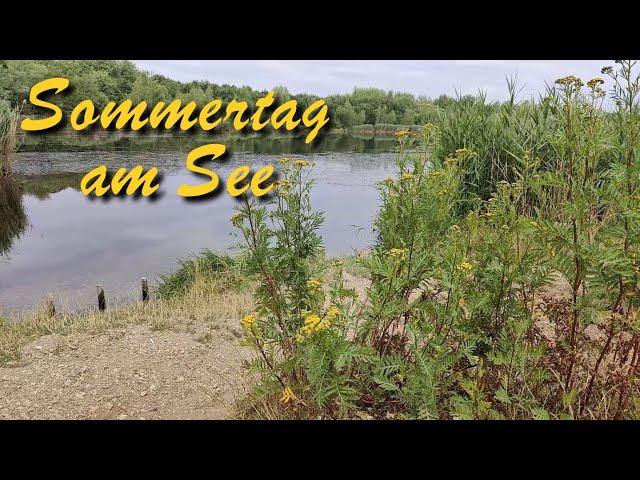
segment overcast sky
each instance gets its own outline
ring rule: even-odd
[[[282,85],[288,88],[291,93],[310,93],[322,96],[337,93],[349,93],[356,87],[373,87],[422,95],[434,98],[442,94],[453,95],[457,90],[464,94],[475,94],[480,89],[484,90],[490,100],[504,100],[507,95],[505,77],[517,75],[520,86],[525,85],[521,96],[528,98],[544,90],[545,82],[552,83],[555,79],[568,75],[576,75],[586,81],[599,75],[603,66],[613,64],[611,60],[522,61],[488,60],[458,61],[396,61],[392,60],[370,61],[289,60],[223,61],[152,61],[140,60],[135,62],[141,69],[161,74],[180,81],[205,80],[219,84],[248,85],[256,89],[263,90]]]

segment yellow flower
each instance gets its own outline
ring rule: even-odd
[[[297,397],[289,386],[286,386],[283,390],[280,399],[281,402],[286,404],[291,402],[297,400]]]
[[[453,157],[449,157],[445,159],[445,164],[450,165],[452,165],[456,163],[457,161],[457,159]]]
[[[462,149],[457,149],[455,152],[455,156],[458,158],[474,155],[474,151],[470,149],[466,148],[460,148]]]
[[[231,217],[231,223],[236,226],[239,226],[242,222],[243,217],[244,219],[244,214],[239,212],[238,212]]]
[[[305,160],[298,160],[294,161],[293,165],[297,167],[305,167],[309,166],[309,162]]]
[[[300,329],[299,333],[296,336],[296,341],[300,343],[305,340],[305,336],[309,336],[316,332],[321,332],[319,331],[325,330],[331,327],[331,318],[326,318],[323,320],[316,314],[308,313],[303,317],[304,321],[304,325]],[[326,316],[329,317],[329,311]]]
[[[534,221],[530,221],[529,224],[535,228],[539,227],[539,226],[538,222]]]
[[[332,304],[327,311],[326,316],[329,319],[333,319],[341,314],[341,313],[340,309],[336,306]]]
[[[409,130],[403,129],[404,130],[399,130],[395,132],[395,136],[398,138],[402,138],[410,134]]]
[[[458,267],[458,269],[464,271],[468,272],[472,270],[474,268],[474,264],[466,259],[462,261]]]
[[[392,177],[387,177],[386,179],[382,180],[381,184],[382,183],[388,185],[392,185],[396,182],[395,181]]]
[[[456,224],[455,224],[450,227],[453,231],[458,232],[461,230],[459,226]]]
[[[386,252],[386,255],[393,258],[398,258],[402,259],[405,257],[408,250],[405,248],[392,248]]]
[[[257,321],[257,317],[253,314],[249,314],[244,317],[241,321],[241,323],[242,327],[248,330],[250,330],[251,329],[253,325],[255,325]]]
[[[579,88],[583,86],[583,82],[578,78],[572,75],[571,75],[564,77],[555,81],[555,83],[561,85],[565,87],[575,87]]]
[[[443,175],[443,172],[441,171],[433,171],[429,173],[429,177],[431,178],[435,178],[439,177]]]
[[[425,133],[428,133],[434,130],[437,130],[438,128],[437,126],[431,123],[426,123],[428,124],[424,125],[423,130]]]
[[[401,179],[402,180],[410,180],[416,178],[416,176],[415,175],[411,173],[406,172],[402,174]]]
[[[331,321],[328,319],[324,319],[326,320],[322,320],[315,328],[315,330],[316,332],[324,330],[330,328],[331,324]]]
[[[311,278],[313,279],[309,279],[306,283],[307,287],[312,290],[318,289],[321,285],[322,284],[321,280],[320,280],[316,278]]]
[[[319,316],[315,314],[307,314],[304,318],[304,324],[301,330],[305,335],[309,335],[313,333],[321,322],[321,320]]]
[[[320,317],[316,314],[310,313],[306,315],[305,314],[304,321],[305,326],[310,326],[315,327],[320,321]]]
[[[594,90],[601,85],[605,83],[603,79],[600,77],[595,77],[587,82],[587,86],[591,89]]]
[[[290,183],[288,180],[284,179],[280,179],[273,183],[276,188],[281,187],[285,187],[290,185]]]
[[[284,157],[280,159],[279,162],[284,165],[285,164],[289,163],[289,162],[291,159],[287,157]]]

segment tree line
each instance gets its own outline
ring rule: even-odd
[[[248,86],[238,86],[200,81],[182,82],[140,70],[132,61],[112,60],[0,60],[0,109],[21,103],[28,96],[31,86],[47,78],[60,77],[69,78],[73,89],[61,95],[56,101],[65,112],[70,112],[77,103],[89,97],[99,109],[110,101],[119,102],[129,98],[134,102],[146,101],[150,104],[177,99],[187,102],[192,101],[201,106],[213,98],[219,98],[226,102],[233,100],[246,101],[251,104],[268,92],[264,90],[256,90]],[[352,93],[331,95],[325,98],[332,114],[332,127],[349,131],[358,125],[421,125],[434,121],[442,110],[460,101],[470,101],[473,97],[454,98],[444,95],[434,99],[374,88],[355,88]],[[303,93],[293,95],[285,86],[274,86],[278,103],[295,98],[301,108],[305,108],[320,97]],[[26,102],[23,113],[39,114],[36,108]]]

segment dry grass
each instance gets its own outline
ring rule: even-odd
[[[20,117],[20,108],[0,110],[0,175],[8,176],[12,171],[12,162],[13,156],[18,147],[18,140],[17,133]]]
[[[20,364],[20,351],[22,346],[36,338],[54,333],[65,335],[76,333],[100,334],[110,329],[139,324],[149,325],[154,329],[178,329],[194,322],[202,322],[212,325],[218,325],[223,321],[235,322],[253,309],[252,288],[245,282],[238,282],[232,273],[214,278],[201,276],[196,279],[189,290],[182,297],[168,300],[159,300],[148,304],[138,303],[103,312],[93,311],[80,314],[71,314],[48,316],[44,307],[19,319],[0,321],[0,365],[9,366],[16,366]]]

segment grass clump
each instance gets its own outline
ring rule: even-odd
[[[178,298],[185,295],[197,279],[202,276],[207,277],[214,277],[224,271],[229,270],[234,266],[234,259],[229,256],[219,254],[211,250],[204,250],[200,254],[184,260],[179,260],[179,268],[175,271],[167,275],[161,275],[156,289],[156,293],[159,298],[166,299]]]
[[[235,271],[219,269],[214,276],[199,270],[189,279],[189,287],[184,289],[181,295],[148,303],[140,302],[102,311],[91,311],[49,316],[44,308],[17,319],[0,319],[0,366],[19,366],[21,362],[21,348],[30,341],[51,334],[69,335],[78,333],[101,334],[109,330],[136,325],[145,325],[154,330],[169,330],[188,331],[195,324],[207,326],[214,332],[231,320],[247,314],[253,307],[251,291],[244,285]]]
[[[17,131],[21,112],[20,108],[12,108],[5,102],[0,99],[0,176],[9,176],[12,172],[12,164],[13,156],[17,149],[18,143]]]

